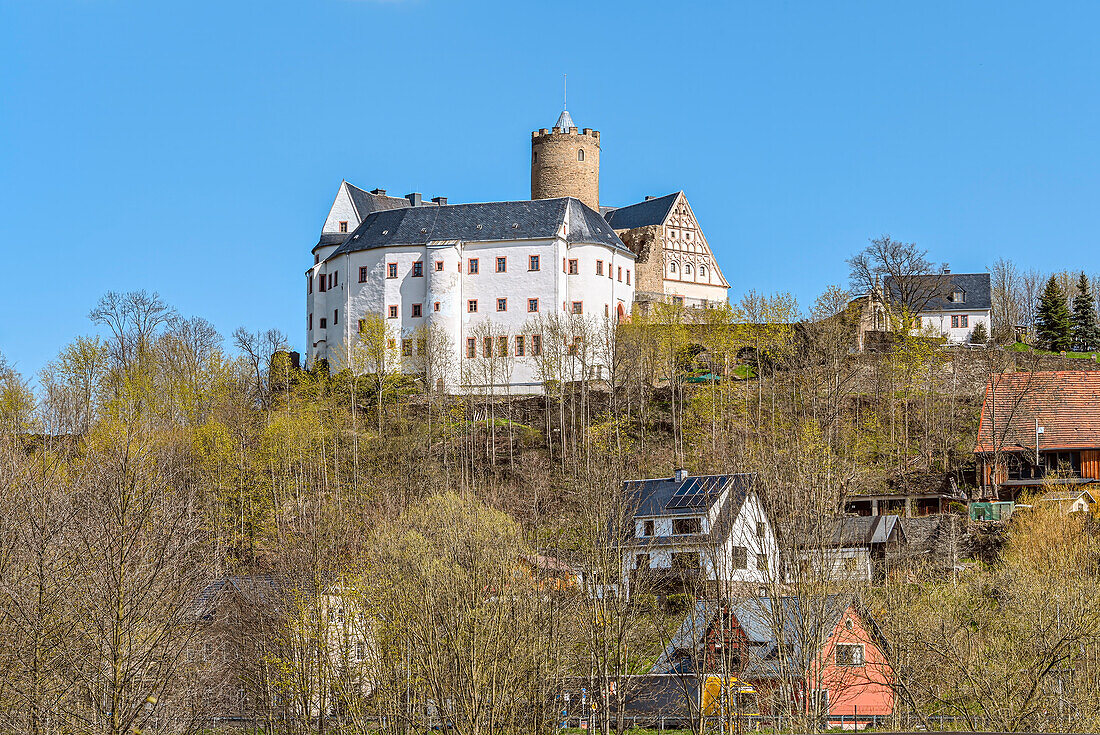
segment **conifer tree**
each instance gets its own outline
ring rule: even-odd
[[[1072,347],[1073,337],[1073,328],[1071,316],[1064,293],[1055,277],[1051,276],[1040,297],[1036,321],[1036,330],[1041,347],[1054,351],[1068,350]]]
[[[1084,352],[1100,349],[1100,326],[1098,326],[1093,296],[1087,276],[1082,271],[1078,281],[1078,294],[1074,297],[1072,318],[1074,343],[1077,349]]]

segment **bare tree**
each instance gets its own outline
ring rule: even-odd
[[[1004,344],[1014,340],[1016,326],[1025,323],[1023,311],[1022,278],[1016,266],[1012,261],[1001,258],[994,263],[991,270],[992,306],[992,338],[998,343]]]
[[[891,307],[895,331],[907,330],[911,324],[912,316],[922,311],[934,299],[946,294],[949,286],[934,273],[933,266],[927,258],[927,251],[919,248],[915,243],[906,243],[892,239],[889,235],[884,234],[878,238],[870,240],[870,244],[862,251],[848,259],[852,289],[859,293],[880,293]]]

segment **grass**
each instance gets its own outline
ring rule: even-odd
[[[1060,356],[1060,352],[1039,349],[1028,345],[1024,343],[1017,342],[1008,347],[1008,350],[1016,352],[1033,352],[1037,354]],[[1076,352],[1068,351],[1064,354],[1067,358],[1082,359],[1096,359],[1100,352]]]

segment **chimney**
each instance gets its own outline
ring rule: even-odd
[[[418,207],[422,205],[422,197],[421,193],[411,193],[404,196],[410,203],[412,207]]]
[[[942,266],[942,273],[945,274],[949,274],[951,273],[951,269],[948,263],[944,263]]]
[[[386,196],[386,189],[376,188],[369,193],[379,196]]]
[[[677,468],[675,471],[674,478],[677,483],[682,483],[690,476],[688,471],[683,468]]]
[[[447,197],[436,196],[431,199],[432,202],[439,206],[443,206],[447,205]]]
[[[645,201],[649,201],[654,199],[657,197],[650,195],[646,195],[645,197]]]

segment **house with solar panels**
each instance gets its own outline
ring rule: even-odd
[[[375,372],[361,364],[367,315],[381,316],[386,326],[383,350],[373,346],[372,365],[384,350],[387,371],[420,375],[432,387],[454,393],[477,392],[539,393],[547,380],[599,379],[610,374],[607,357],[577,341],[629,317],[636,301],[647,307],[657,301],[696,306],[726,303],[728,287],[683,191],[621,207],[601,206],[599,184],[601,137],[598,130],[577,127],[565,109],[553,127],[532,131],[530,200],[456,204],[441,196],[426,201],[418,192],[395,198],[382,189],[368,191],[342,181],[312,252],[313,263],[306,271],[306,367],[325,363],[331,371]],[[568,322],[570,332],[550,351],[549,336],[538,324],[556,320]],[[548,375],[549,354],[562,348],[575,359]]]
[[[672,477],[626,481],[623,490],[633,514],[632,535],[622,540],[622,586],[627,595],[640,589],[661,594],[690,594],[696,596],[712,596],[719,589],[757,591],[760,586],[777,580],[779,572],[779,549],[774,528],[757,489],[758,479],[754,473],[694,476],[679,468]]]

